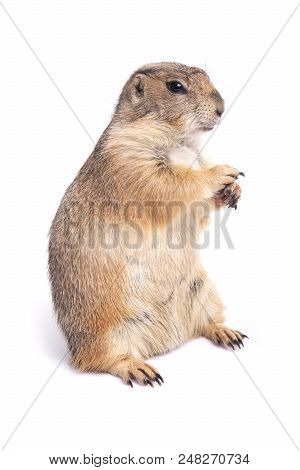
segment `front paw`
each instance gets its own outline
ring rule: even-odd
[[[215,199],[216,205],[220,207],[223,206],[227,206],[231,208],[237,209],[237,204],[240,199],[241,195],[241,187],[235,182],[232,183],[227,185],[217,193],[216,192]]]
[[[240,175],[245,176],[244,172],[241,172],[235,168],[231,167],[228,165],[217,165],[207,170],[208,178],[211,190],[212,190],[213,194],[217,194],[230,185],[231,185],[237,180]]]

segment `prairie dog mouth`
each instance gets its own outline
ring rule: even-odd
[[[211,131],[219,125],[221,120],[220,119],[210,124],[206,125],[202,125],[201,128],[202,131]]]
[[[209,122],[205,123],[206,122],[200,123],[200,127],[203,132],[210,131],[211,131],[219,125],[221,120],[220,118],[216,118],[218,119],[214,119]]]

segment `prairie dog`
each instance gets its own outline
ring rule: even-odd
[[[49,271],[54,305],[59,324],[67,340],[73,366],[82,371],[108,372],[119,377],[132,387],[133,381],[143,385],[161,384],[163,380],[160,374],[145,361],[149,357],[167,352],[191,338],[203,336],[220,345],[232,347],[242,345],[245,335],[224,325],[223,306],[214,286],[200,263],[192,238],[207,225],[210,211],[226,205],[235,208],[242,192],[236,180],[243,173],[227,165],[210,166],[202,159],[197,141],[201,134],[217,125],[224,110],[224,102],[204,70],[175,63],[165,62],[145,65],[132,74],[123,89],[111,121],[96,145],[94,150],[64,195],[50,230],[49,253]]]

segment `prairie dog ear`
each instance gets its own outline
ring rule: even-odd
[[[141,74],[138,74],[134,76],[133,80],[133,84],[134,92],[136,97],[141,97],[144,95],[145,83],[145,75]]]

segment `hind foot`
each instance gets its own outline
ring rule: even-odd
[[[155,382],[161,385],[164,381],[160,374],[151,366],[137,359],[131,358],[126,358],[121,360],[116,364],[114,365],[114,369],[113,373],[118,376],[122,378],[125,383],[133,387],[133,381],[141,385],[149,386],[153,387]]]
[[[231,329],[223,325],[213,324],[209,329],[204,336],[205,336],[217,345],[225,347],[229,347],[235,350],[235,346],[238,346],[239,349],[242,346],[244,346],[243,339],[245,338],[250,339],[246,335],[236,330]]]

